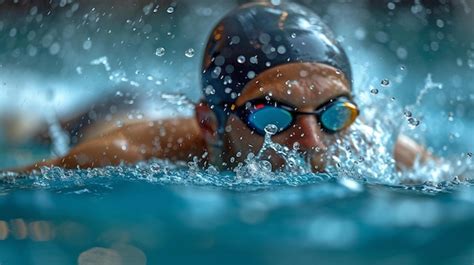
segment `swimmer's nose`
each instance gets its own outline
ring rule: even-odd
[[[300,151],[305,153],[309,156],[312,169],[316,172],[323,172],[325,167],[324,152],[328,149],[324,142],[326,136],[314,116],[300,116],[295,124],[292,133],[292,137],[288,138],[288,143],[290,148],[296,143],[298,143]]]
[[[309,115],[299,116],[295,126],[294,134],[292,142],[298,142],[301,151],[314,151],[318,152],[323,151],[327,149],[324,143],[324,139],[325,135],[317,121],[315,117]]]

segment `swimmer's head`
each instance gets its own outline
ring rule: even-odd
[[[301,6],[291,3],[276,6],[269,4],[255,3],[242,6],[222,18],[213,31],[208,41],[204,55],[202,70],[202,83],[203,93],[208,104],[218,107],[226,103],[230,103],[235,101],[248,82],[261,73],[276,66],[289,63],[308,62],[326,64],[340,70],[349,82],[352,77],[349,61],[344,51],[330,30],[315,13]]]
[[[243,159],[250,152],[257,152],[262,144],[263,140],[261,125],[268,121],[268,117],[281,116],[273,122],[280,123],[282,129],[271,139],[290,147],[297,142],[303,152],[311,156],[312,166],[321,171],[324,167],[321,151],[325,150],[334,132],[342,131],[354,120],[358,113],[351,102],[338,101],[331,115],[304,115],[294,114],[298,112],[312,112],[342,96],[350,100],[352,74],[347,56],[329,29],[316,14],[296,4],[283,4],[277,6],[259,3],[242,6],[225,16],[214,29],[209,39],[205,52],[203,64],[202,85],[206,104],[213,113],[213,122],[209,122],[209,115],[198,106],[197,113],[207,141],[212,143],[211,134],[221,140],[226,158],[235,157],[238,152]],[[283,105],[293,108],[295,112],[275,112],[280,110],[266,108],[259,116],[247,111],[262,107],[258,103]],[[346,118],[342,122],[334,118],[342,109]],[[281,163],[275,158],[272,162],[276,166]]]

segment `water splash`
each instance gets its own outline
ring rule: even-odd
[[[327,174],[312,173],[308,158],[300,152],[298,144],[292,148],[273,142],[271,138],[278,130],[273,124],[266,128],[263,146],[257,154],[249,154],[243,163],[238,164],[233,172],[220,172],[212,166],[202,169],[197,159],[187,163],[172,163],[168,161],[153,160],[133,166],[122,165],[117,167],[107,167],[102,169],[80,170],[66,170],[58,168],[43,168],[40,173],[27,176],[19,180],[11,174],[6,173],[0,176],[0,181],[21,187],[40,187],[50,189],[73,188],[74,191],[84,185],[98,184],[107,188],[109,182],[120,178],[125,181],[144,181],[156,184],[208,185],[236,189],[270,187],[277,185],[299,186],[330,180],[338,180],[341,185],[359,189],[356,183],[363,183],[399,186],[410,189],[415,187],[423,190],[440,191],[445,187],[474,179],[474,167],[470,156],[453,161],[444,159],[423,163],[416,161],[413,169],[401,171],[397,169],[396,162],[393,157],[393,150],[399,134],[404,131],[405,125],[400,117],[413,118],[412,113],[381,93],[375,96],[368,93],[361,95],[359,104],[362,110],[360,119],[331,146],[326,154]],[[160,93],[158,98],[177,109],[192,110],[193,103],[183,95]],[[434,83],[428,74],[425,86],[420,92],[414,106],[418,106],[426,94],[435,88],[442,88],[442,84]],[[273,168],[268,156],[269,152],[284,159],[284,168],[277,170]]]

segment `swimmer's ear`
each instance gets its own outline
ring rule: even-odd
[[[216,116],[213,110],[204,102],[199,102],[195,107],[196,114],[196,118],[205,139],[209,144],[217,140],[217,132],[218,124]]]

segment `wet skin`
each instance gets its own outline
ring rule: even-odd
[[[210,148],[216,139],[217,124],[213,111],[205,104],[197,104],[195,117],[170,120],[150,121],[131,124],[100,133],[96,138],[85,140],[72,149],[66,156],[48,161],[44,161],[16,171],[30,171],[43,166],[58,166],[68,168],[88,168],[125,163],[133,163],[154,158],[189,161],[196,155],[206,163],[216,150]],[[299,111],[310,112],[329,100],[343,95],[350,96],[349,82],[341,72],[331,66],[315,63],[293,63],[274,67],[260,74],[247,84],[235,103],[240,106],[251,100],[268,96],[275,100],[293,106]],[[272,137],[273,141],[291,148],[297,141],[301,151],[310,158],[312,169],[319,172],[324,170],[325,163],[323,156],[327,149],[344,131],[337,134],[328,134],[322,130],[315,116],[309,115],[298,116],[292,127]],[[223,151],[225,161],[231,168],[244,159],[249,152],[257,153],[263,144],[263,136],[254,133],[236,116],[231,114],[227,122]],[[397,143],[394,156],[401,167],[410,167],[417,156],[428,157],[427,153],[419,146],[406,137],[401,137]],[[274,169],[283,166],[283,160],[274,154],[268,153]],[[231,157],[235,157],[235,162],[231,163]]]
[[[247,85],[236,102],[237,106],[245,105],[246,101],[262,98],[269,97],[273,100],[295,107],[297,111],[311,112],[330,100],[342,96],[350,96],[350,90],[349,83],[343,74],[332,67],[324,64],[306,63],[292,63],[269,69],[262,73]],[[288,129],[272,137],[273,141],[292,148],[295,143],[299,143],[299,150],[310,158],[312,168],[316,171],[322,171],[324,167],[323,155],[328,146],[335,140],[336,135],[326,133],[322,129],[314,115],[301,115],[296,118],[295,123]],[[245,158],[248,152],[257,153],[263,143],[263,137],[253,133],[237,116],[233,115],[229,120],[232,131],[227,134],[227,142],[230,156],[235,156],[235,152],[242,152],[241,159]],[[270,160],[274,167],[281,167],[283,163],[282,159],[274,154],[270,154]]]

